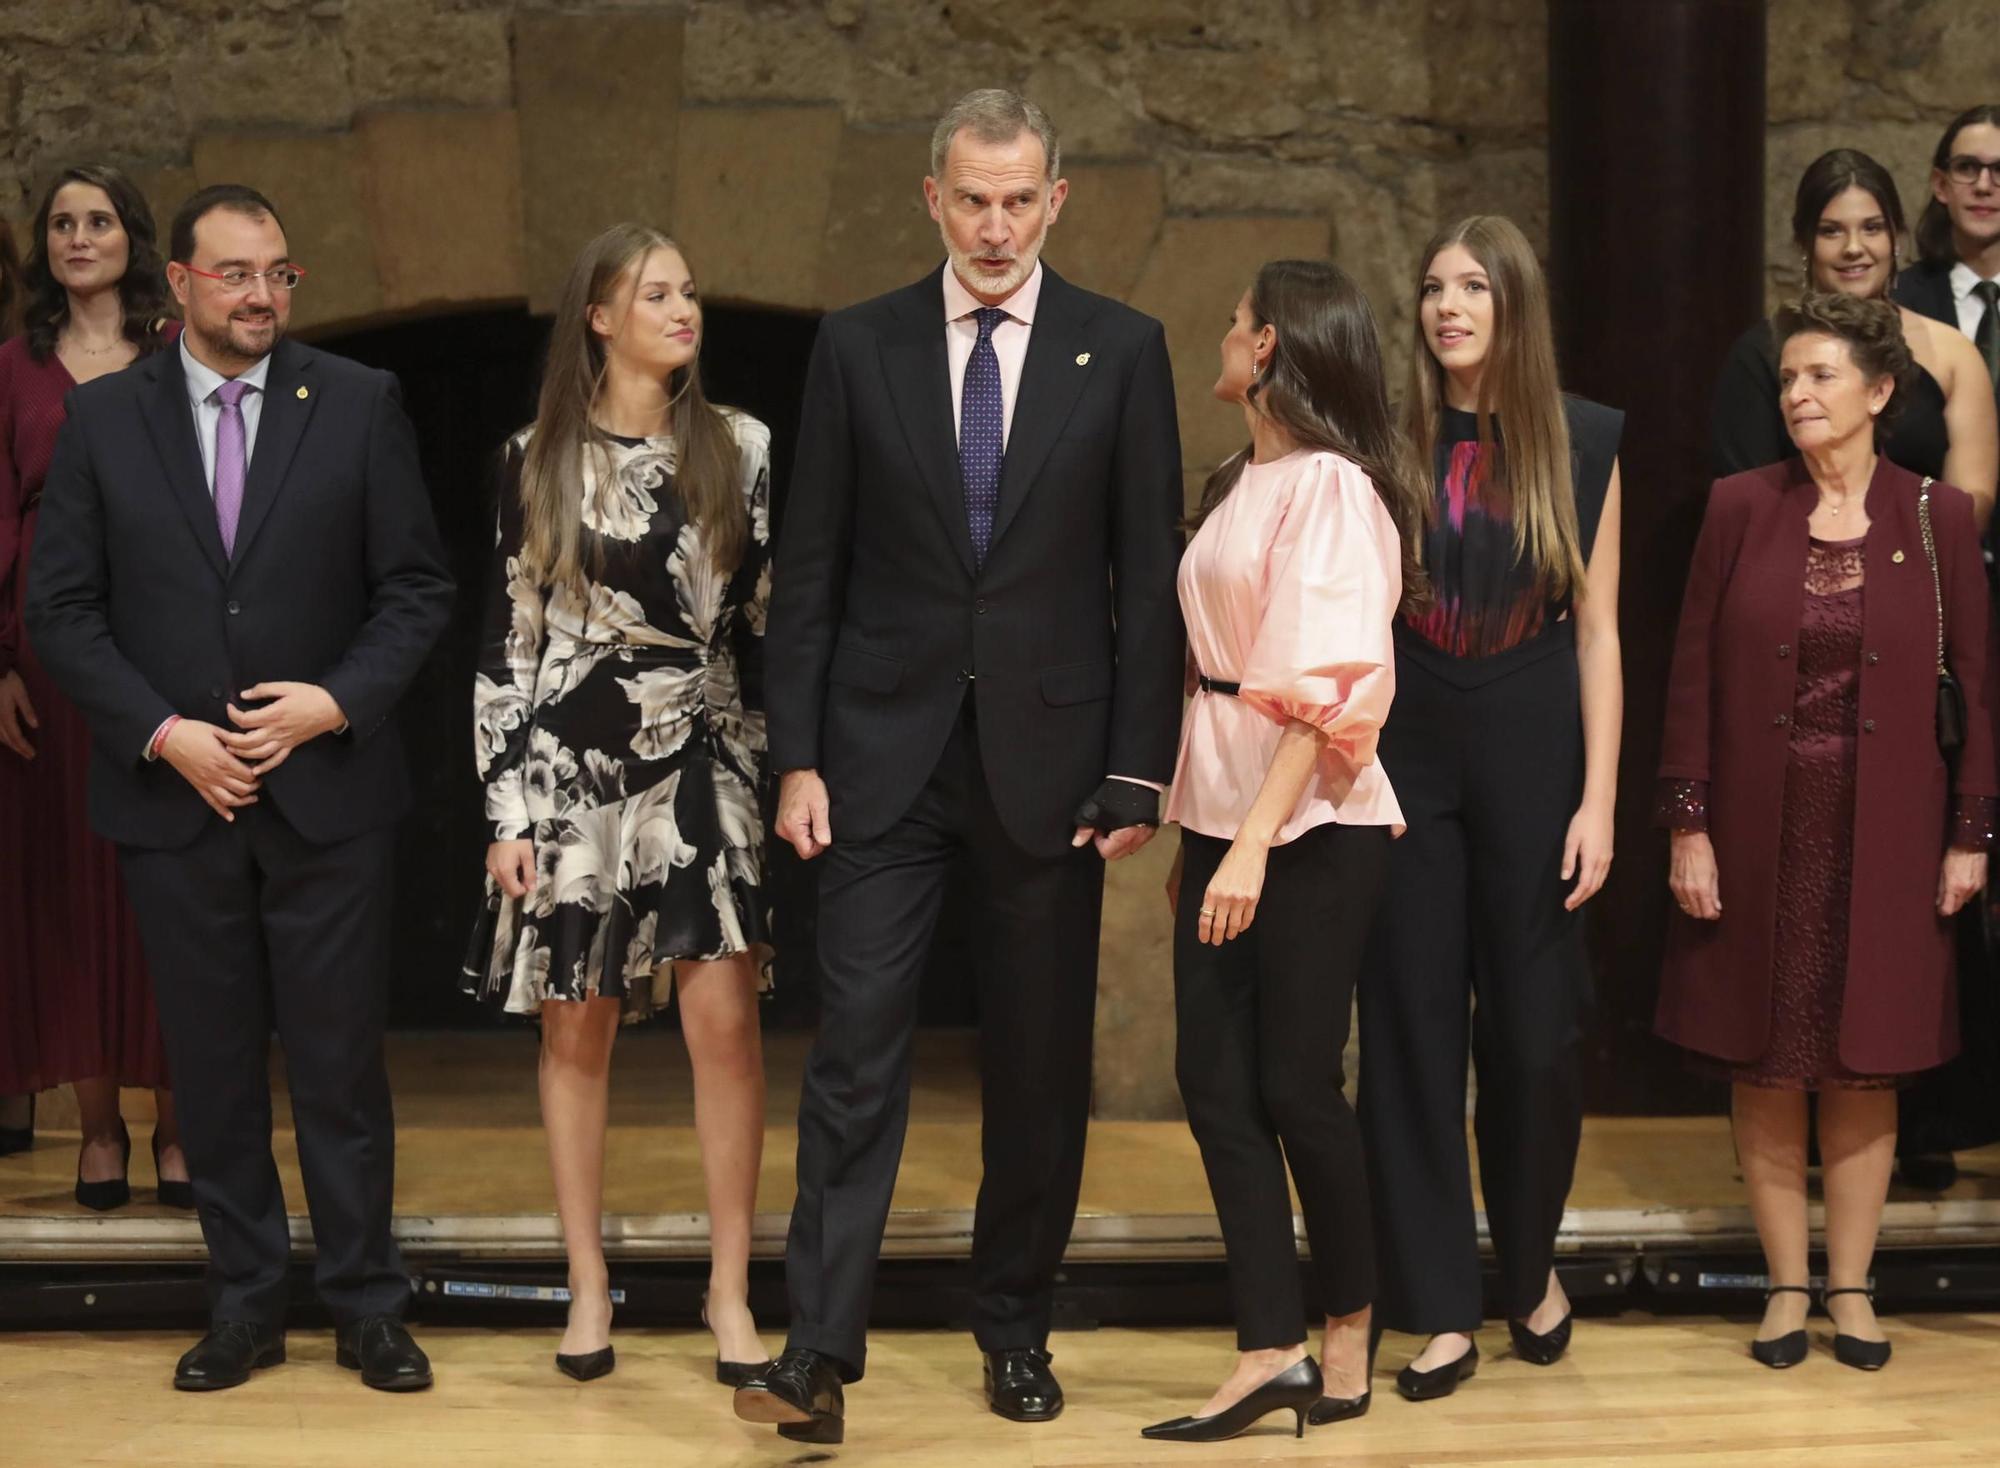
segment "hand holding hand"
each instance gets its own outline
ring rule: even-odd
[[[494,841],[488,848],[485,865],[488,873],[509,898],[521,898],[532,892],[538,883],[533,841],[525,839]]]
[[[1679,907],[1691,917],[1707,921],[1719,920],[1722,910],[1719,893],[1719,874],[1713,847],[1707,832],[1677,831],[1672,834],[1669,886]]]
[[[1150,840],[1158,822],[1159,791],[1121,778],[1108,778],[1077,808],[1073,847],[1081,847],[1094,840],[1099,856],[1110,862],[1135,853]]]
[[[10,750],[27,760],[33,760],[37,753],[27,731],[39,729],[39,723],[24,682],[18,671],[11,670],[0,678],[0,746]]]
[[[810,860],[829,847],[832,841],[829,814],[829,798],[824,782],[815,769],[798,769],[784,772],[781,778],[775,830],[778,836],[791,844],[802,860]]]
[[[222,736],[233,753],[260,776],[280,766],[296,746],[341,727],[345,720],[339,707],[327,690],[313,684],[293,682],[260,683],[240,695],[247,702],[271,700],[248,713],[230,704],[226,712],[239,731],[224,731]]]
[[[160,751],[160,757],[170,764],[225,821],[233,822],[235,809],[257,803],[256,793],[261,787],[256,774],[225,742],[232,736],[212,724],[183,718],[174,723]]]

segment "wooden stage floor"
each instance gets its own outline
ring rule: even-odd
[[[1366,1418],[1292,1436],[1278,1420],[1231,1443],[1200,1447],[1147,1443],[1138,1427],[1197,1407],[1231,1362],[1224,1330],[1111,1330],[1059,1335],[1051,1341],[1070,1404],[1054,1424],[1014,1425],[986,1413],[970,1339],[940,1332],[878,1332],[869,1377],[849,1391],[846,1445],[806,1450],[733,1419],[729,1393],[709,1377],[705,1332],[618,1331],[616,1374],[580,1387],[552,1371],[553,1331],[422,1330],[440,1379],[434,1391],[398,1399],[367,1391],[336,1365],[325,1333],[293,1332],[288,1363],[231,1392],[202,1396],[173,1393],[168,1374],[189,1336],[154,1333],[0,1335],[0,1461],[12,1468],[82,1468],[86,1465],[215,1465],[219,1468],[308,1468],[419,1464],[429,1468],[742,1468],[823,1462],[901,1468],[1055,1468],[1059,1465],[1186,1468],[1253,1462],[1319,1463],[1354,1468],[1418,1465],[1590,1465],[1926,1468],[2000,1463],[2000,1317],[1929,1314],[1887,1322],[1897,1353],[1885,1372],[1865,1376],[1831,1360],[1821,1319],[1808,1362],[1784,1373],[1755,1366],[1744,1352],[1750,1321],[1634,1316],[1580,1321],[1570,1356],[1552,1368],[1534,1368],[1505,1355],[1505,1332],[1483,1332],[1488,1361],[1454,1398],[1415,1406],[1394,1396],[1390,1355],[1378,1364],[1375,1407]]]
[[[534,1034],[519,1030],[395,1036],[390,1049],[400,1133],[396,1195],[400,1235],[411,1255],[547,1258],[560,1255],[536,1099]],[[1588,1122],[1562,1242],[1568,1248],[1747,1243],[1752,1237],[1724,1117],[1594,1118]],[[694,1258],[704,1255],[704,1211],[684,1050],[672,1032],[649,1028],[623,1034],[614,1064],[606,1229],[612,1250],[627,1257]],[[1178,1121],[1093,1124],[1073,1259],[1199,1259],[1220,1257],[1220,1243],[1198,1155],[1186,1125]],[[134,1123],[133,1205],[109,1215],[84,1215],[71,1201],[76,1133],[44,1129],[33,1152],[0,1160],[0,1261],[197,1258],[201,1246],[195,1221],[152,1202],[147,1122]],[[931,1031],[920,1038],[910,1130],[885,1253],[915,1257],[955,1257],[966,1253],[978,1176],[978,1106],[970,1035]],[[1885,1222],[1885,1243],[2000,1243],[2000,1148],[1963,1155],[1961,1182],[1942,1200],[1896,1192]],[[792,1196],[796,1101],[806,1038],[789,1034],[770,1037],[770,1125],[764,1157],[755,1247],[761,1256],[779,1255]],[[304,1244],[303,1194],[282,1098],[277,1150],[298,1239]],[[141,1116],[150,1097],[127,1096]]]

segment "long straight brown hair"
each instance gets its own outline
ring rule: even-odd
[[[1482,457],[1494,467],[1486,483],[1510,500],[1517,559],[1527,559],[1547,597],[1559,600],[1581,590],[1585,576],[1572,480],[1571,447],[1558,373],[1546,281],[1534,251],[1516,225],[1504,216],[1475,214],[1434,235],[1421,254],[1414,294],[1417,303],[1410,385],[1403,404],[1405,434],[1426,478],[1432,475],[1446,394],[1443,367],[1436,359],[1422,321],[1423,285],[1438,254],[1454,246],[1465,247],[1487,276],[1493,299],[1493,326],[1482,373],[1476,412]],[[1506,434],[1500,454],[1495,453],[1496,421]],[[1435,514],[1435,494],[1424,496],[1426,517]]]
[[[588,321],[593,305],[615,309],[636,290],[644,259],[658,249],[686,253],[660,230],[627,221],[613,226],[588,243],[573,262],[554,321],[533,430],[525,454],[519,489],[524,513],[523,560],[531,575],[544,585],[576,584],[598,566],[602,547],[586,543],[582,521],[583,477],[587,456],[599,476],[614,473],[610,438],[593,420],[607,370],[607,349]],[[716,569],[729,573],[741,564],[748,536],[748,514],[739,483],[740,455],[727,419],[702,393],[698,357],[671,374],[669,427],[678,455],[673,481],[690,521],[702,531]]]

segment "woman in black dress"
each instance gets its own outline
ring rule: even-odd
[[[679,247],[646,226],[621,224],[592,241],[574,264],[556,317],[536,422],[505,445],[486,635],[475,690],[476,755],[491,823],[486,910],[467,963],[468,990],[509,1012],[541,1017],[540,1094],[569,1266],[570,1316],[556,1364],[580,1380],[611,1370],[610,1303],[601,1229],[609,1057],[619,1020],[646,1017],[676,992],[694,1073],[696,1121],[710,1210],[712,1260],[706,1314],[718,1344],[717,1377],[729,1385],[765,1360],[747,1304],[747,1256],[762,1140],[764,1091],[757,1009],[760,957],[768,945],[758,793],[764,745],[762,713],[752,709],[768,593],[768,429],[752,417],[707,404],[697,376],[702,310]]]

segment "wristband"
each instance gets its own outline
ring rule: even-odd
[[[168,737],[181,720],[181,716],[175,715],[167,719],[156,734],[149,751],[151,758],[158,759]]]

